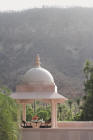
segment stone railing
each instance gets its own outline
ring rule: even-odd
[[[58,128],[70,128],[68,127],[75,128],[86,128],[90,127],[88,128],[93,127],[93,121],[64,121],[62,122],[58,122],[57,124]]]

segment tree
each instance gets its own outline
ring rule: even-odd
[[[43,119],[45,121],[49,120],[50,118],[47,110],[41,110],[41,111],[37,113],[37,116],[40,118],[38,119]]]
[[[26,115],[27,121],[31,121],[33,116],[35,115],[34,110],[33,110],[31,105],[27,105],[26,108]]]
[[[84,84],[86,96],[86,100],[85,100],[82,108],[83,108],[80,119],[86,121],[93,121],[93,64],[88,61],[87,61],[84,68],[85,79]]]
[[[78,98],[77,97],[76,102],[79,108],[80,104],[80,98]]]
[[[71,111],[73,101],[72,100],[68,100],[68,102],[70,109],[70,113]]]
[[[3,140],[17,140],[18,138],[18,133],[19,135],[18,130],[17,115],[17,106],[16,102],[7,95],[7,91],[6,94],[2,93],[2,90],[0,90],[0,139]]]
[[[58,121],[72,121],[72,111],[71,111],[69,106],[67,101],[66,103],[62,104],[58,104],[58,114],[57,112],[58,116],[56,117],[58,117]],[[72,103],[71,106],[72,108]]]

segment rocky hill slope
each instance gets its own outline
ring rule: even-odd
[[[82,95],[83,71],[82,73],[84,62],[88,59],[93,60],[93,9],[83,8],[70,8],[66,9],[48,8],[41,9],[35,9],[19,12],[10,12],[0,13],[0,85],[6,85],[10,88],[14,90],[17,84],[19,84],[22,76],[29,68],[33,67],[34,63],[34,58],[37,53],[39,53],[41,58],[42,66],[49,70],[53,74],[60,93],[68,97],[73,97]]]

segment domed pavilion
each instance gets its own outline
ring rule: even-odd
[[[12,93],[11,97],[16,100],[18,104],[22,104],[23,109],[22,112],[22,118],[25,122],[26,120],[26,104],[30,104],[34,102],[34,100],[43,101],[43,102],[51,104],[51,124],[52,128],[58,127],[57,126],[57,104],[59,103],[63,103],[68,99],[66,98],[57,92],[57,86],[55,84],[54,79],[50,72],[40,66],[40,58],[38,54],[36,57],[35,67],[29,70],[24,74],[23,79],[23,84],[17,86],[16,88],[16,92],[14,93]]]

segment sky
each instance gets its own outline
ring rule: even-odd
[[[93,0],[0,0],[0,11],[13,10],[20,10],[34,8],[34,7],[37,8],[37,7],[41,8],[43,6],[47,6],[51,7],[49,6],[53,7],[51,6],[56,7],[71,7],[78,6],[89,7],[93,7]]]

